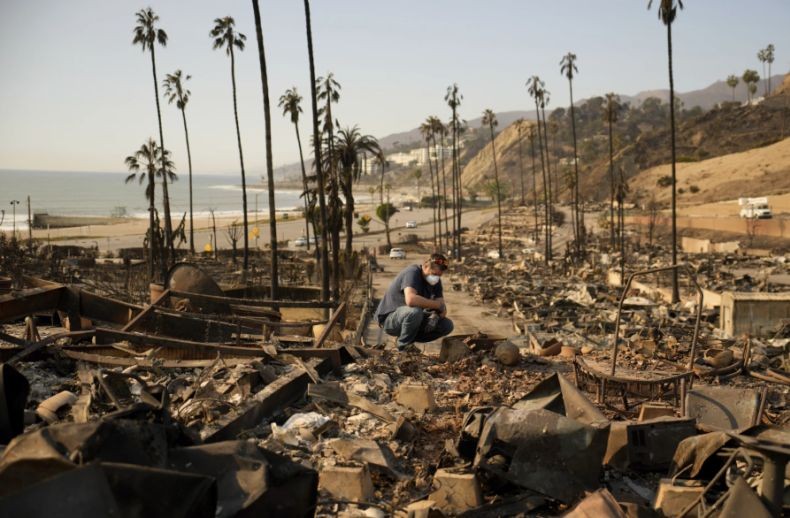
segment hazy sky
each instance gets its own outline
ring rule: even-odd
[[[208,34],[215,18],[231,14],[249,43],[237,60],[240,120],[247,171],[259,175],[265,166],[262,96],[251,2],[238,0],[213,1],[45,0],[0,0],[0,169],[123,171],[123,158],[138,148],[147,137],[157,135],[150,56],[131,44],[135,10],[151,5],[160,17],[160,26],[170,35],[167,47],[157,49],[159,79],[178,68],[191,75],[192,99],[187,109],[195,173],[239,173],[232,107],[229,57],[212,49]],[[443,98],[447,85],[457,81],[464,96],[461,115],[471,120],[488,107],[498,111],[529,109],[530,102],[523,83],[534,73],[545,79],[553,107],[568,103],[568,83],[559,73],[560,57],[570,50],[577,54],[579,71],[573,90],[577,99],[612,91],[626,94],[667,87],[666,30],[644,0],[397,0],[312,0],[312,13],[317,75],[332,71],[342,85],[342,99],[334,110],[342,125],[359,125],[364,132],[380,137],[417,126],[427,115],[449,116]],[[687,0],[673,29],[676,89],[683,91],[697,89],[749,67],[763,74],[755,53],[772,41],[777,47],[773,73],[788,72],[790,60],[790,1]],[[293,127],[275,106],[285,88],[295,85],[305,97],[301,131],[305,140],[310,131],[309,77],[302,0],[260,0],[273,108],[274,165],[294,162],[298,157]],[[183,127],[176,106],[162,103],[165,145],[173,151],[179,173],[187,171]]]

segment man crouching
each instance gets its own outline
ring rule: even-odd
[[[397,347],[401,352],[412,348],[414,342],[429,342],[450,334],[453,329],[453,322],[446,317],[447,309],[444,302],[441,276],[448,266],[448,261],[443,255],[434,253],[421,265],[410,265],[400,272],[388,288],[376,311],[375,317],[388,335],[397,337]]]

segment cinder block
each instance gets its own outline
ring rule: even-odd
[[[397,402],[402,405],[419,413],[432,410],[436,407],[432,386],[420,383],[407,382],[400,385],[398,389],[397,398]]]
[[[481,489],[474,473],[460,472],[455,472],[444,469],[438,469],[433,478],[434,492],[430,494],[429,499],[435,503],[437,508],[446,513],[460,513],[480,506],[483,502]]]
[[[325,490],[336,498],[359,502],[366,502],[371,500],[374,494],[374,489],[368,468],[365,466],[360,467],[328,466],[321,470],[319,478],[319,489]]]

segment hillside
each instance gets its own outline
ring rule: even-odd
[[[694,163],[677,163],[676,172],[678,191],[678,205],[683,206],[737,199],[741,197],[767,196],[790,192],[790,137],[774,144],[737,153],[729,154]],[[656,196],[657,201],[668,204],[671,194],[670,187],[659,187],[657,183],[661,177],[670,175],[670,165],[666,164],[643,170],[628,182],[632,192],[650,193]],[[700,189],[695,194],[690,191]]]
[[[505,191],[520,198],[521,190],[521,182],[519,157],[518,126],[515,124],[511,124],[495,136],[495,145],[497,153],[497,164],[500,175],[500,181],[504,186]],[[462,184],[466,190],[481,190],[481,185],[487,181],[494,179],[494,171],[489,133],[485,131],[486,146],[471,159],[463,169],[462,174]],[[527,121],[525,126],[522,152],[525,178],[525,189],[527,193],[531,193],[532,177],[532,170],[529,140],[526,136],[535,123],[531,121]]]
[[[790,94],[784,84],[771,96],[754,105],[744,105],[728,102],[708,111],[697,108],[679,111],[677,119],[677,157],[679,163],[690,164],[710,163],[708,159],[770,146],[790,134]],[[615,162],[618,166],[622,165],[626,179],[632,179],[642,171],[667,163],[670,159],[668,117],[668,105],[649,97],[639,107],[627,106],[623,110],[613,129]],[[609,195],[609,171],[607,127],[602,119],[603,103],[602,98],[593,98],[579,104],[576,109],[580,164],[581,188],[589,198],[601,200]],[[572,157],[569,113],[559,108],[549,118],[552,176],[562,176],[571,167],[558,165],[560,160]],[[515,126],[505,127],[497,139],[497,159],[503,181],[519,186],[518,150]],[[477,187],[486,175],[494,175],[490,147],[485,147],[463,169],[462,185]],[[762,179],[751,187],[755,192],[790,190],[788,183],[769,174],[771,185],[762,185]],[[655,189],[655,179],[652,186],[642,185],[647,193]],[[711,195],[720,200],[724,192],[712,191]],[[568,192],[562,188],[559,199],[566,199]],[[525,161],[529,159],[525,141]],[[514,194],[521,194],[519,187]]]

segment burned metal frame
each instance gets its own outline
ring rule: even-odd
[[[576,383],[579,388],[594,387],[598,403],[605,403],[607,393],[622,396],[624,411],[635,405],[628,402],[629,395],[644,398],[648,400],[664,398],[668,395],[672,396],[675,406],[683,406],[686,392],[693,381],[693,364],[695,357],[703,304],[703,292],[691,270],[685,263],[678,265],[656,268],[634,272],[628,278],[619,300],[612,345],[613,350],[610,371],[606,373],[594,368],[577,355],[574,361],[574,367]],[[698,294],[695,323],[691,343],[687,370],[677,374],[650,379],[616,376],[621,316],[625,299],[635,277],[682,269],[687,273]]]
[[[699,297],[697,303],[697,311],[691,345],[690,356],[687,370],[691,371],[695,356],[703,303],[704,294],[695,277],[689,267],[685,264],[669,266],[639,271],[633,273],[629,276],[620,298],[618,305],[618,309],[613,340],[613,350],[611,371],[610,375],[615,376],[619,341],[619,332],[622,310],[624,302],[633,280],[635,277],[681,269],[685,270],[696,289]]]

